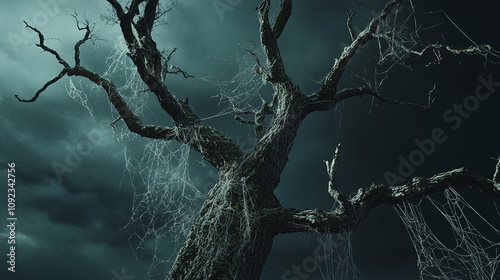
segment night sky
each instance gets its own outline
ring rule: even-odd
[[[72,80],[85,92],[94,117],[80,103],[71,99],[66,92],[69,82],[67,77],[50,87],[33,103],[18,103],[14,95],[30,99],[36,91],[62,70],[54,57],[36,47],[37,39],[24,28],[23,20],[27,20],[45,33],[49,45],[72,63],[73,46],[84,34],[76,29],[73,13],[90,18],[102,40],[82,46],[82,65],[100,74],[106,71],[106,59],[120,35],[118,27],[106,24],[100,17],[110,13],[105,0],[43,0],[39,1],[3,1],[0,13],[0,130],[0,177],[7,178],[7,163],[16,163],[16,273],[7,272],[8,228],[3,226],[0,235],[2,261],[0,279],[119,279],[122,273],[143,280],[152,261],[151,256],[141,251],[134,254],[129,241],[130,234],[123,230],[131,213],[133,189],[125,171],[123,146],[117,141],[110,126],[112,116],[104,91],[90,88],[86,81]],[[414,65],[413,70],[395,67],[380,89],[382,95],[426,104],[428,91],[436,84],[433,108],[428,112],[415,108],[388,105],[374,106],[370,97],[357,98],[344,102],[342,122],[335,111],[314,113],[305,120],[300,130],[276,194],[284,206],[300,209],[315,208],[329,210],[334,203],[327,191],[328,179],[323,160],[331,160],[337,143],[341,142],[343,147],[337,175],[339,188],[347,195],[374,182],[386,184],[386,172],[397,174],[401,158],[406,159],[418,147],[415,142],[432,137],[433,130],[441,129],[446,137],[409,176],[427,176],[464,166],[483,176],[491,178],[500,149],[499,88],[464,117],[449,111],[472,96],[482,79],[500,81],[499,65],[486,64],[482,56],[456,56],[443,54],[442,64],[424,67],[434,57],[411,58],[406,63]],[[228,11],[219,14],[214,7],[214,1],[185,0],[179,3],[155,33],[159,48],[178,49],[171,61],[196,78],[167,77],[167,85],[180,98],[189,97],[190,105],[201,117],[208,118],[223,110],[226,105],[211,97],[217,94],[217,84],[228,80],[238,72],[238,59],[247,47],[260,44],[256,7],[260,1],[243,1]],[[346,43],[350,41],[343,7],[352,1],[294,1],[294,11],[279,42],[287,71],[305,94],[313,93]],[[382,206],[373,210],[353,236],[353,257],[362,279],[419,279],[416,256],[410,239],[393,206]],[[498,6],[487,1],[414,1],[418,11],[444,10],[460,29],[478,44],[487,43],[500,50]],[[301,235],[277,236],[261,279],[282,279],[283,273],[313,254],[317,236]],[[439,25],[422,33],[423,39],[432,42],[438,39],[463,48],[472,44],[442,13],[420,14],[422,26]],[[364,86],[363,76],[371,79],[377,60],[376,45],[373,41],[350,63],[340,87]],[[53,168],[55,162],[64,163],[69,153],[88,139],[87,134],[97,130],[102,137],[72,170],[59,177]],[[214,169],[204,165],[196,152],[192,150],[189,169],[190,178],[204,194],[215,182]],[[227,133],[248,147],[251,140],[252,127],[235,122],[231,116],[221,116],[206,122]],[[491,197],[476,192],[460,191],[468,200],[495,225],[500,228],[500,222]],[[379,13],[386,1],[365,1],[352,24],[359,31],[365,27],[372,12]],[[167,118],[151,97],[143,123],[163,124]],[[6,179],[1,204],[3,224],[7,224]],[[434,218],[437,213],[429,211],[428,220],[437,232],[444,230]],[[134,142],[130,153],[141,153],[147,140]],[[161,258],[173,254],[173,245],[166,242]],[[318,270],[309,274],[307,279],[322,279]],[[156,272],[169,269],[167,264],[154,269]],[[498,62],[500,58],[490,57],[491,62]]]

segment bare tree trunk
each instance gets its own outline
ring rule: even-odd
[[[221,174],[221,178],[212,191],[209,198],[205,203],[188,236],[187,240],[180,251],[170,272],[166,279],[177,280],[189,279],[210,280],[239,279],[243,280],[260,279],[260,275],[273,243],[273,239],[277,232],[276,227],[265,221],[266,216],[258,217],[254,199],[256,195],[248,191],[251,187],[246,185],[243,178],[235,176],[234,171],[229,171],[225,174]]]

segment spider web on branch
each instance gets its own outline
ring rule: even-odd
[[[151,262],[147,277],[163,276],[169,268],[186,237],[195,218],[207,195],[199,191],[190,178],[188,170],[188,163],[190,156],[190,146],[170,141],[143,139],[139,136],[130,132],[126,126],[119,122],[110,124],[114,131],[114,135],[119,143],[123,146],[123,154],[125,165],[120,188],[123,184],[132,186],[133,196],[133,202],[129,219],[123,230],[129,234],[129,243],[137,259],[141,261],[145,258]],[[127,103],[130,110],[142,119],[147,112],[149,117],[155,118],[153,111],[148,108],[148,92],[135,67],[127,55],[128,51],[124,38],[120,37],[114,43],[113,50],[106,61],[108,68],[103,77],[114,81],[120,93]],[[70,83],[66,88],[69,96],[86,108],[95,121],[93,111],[81,86],[77,87],[70,78]],[[112,104],[109,104],[113,119],[118,119],[118,114]],[[91,84],[90,89],[96,91],[100,91],[101,87]]]
[[[393,79],[386,81],[391,76],[397,76],[403,71],[409,71],[407,75],[413,75],[412,72],[416,70],[423,71],[428,71],[429,67],[440,64],[448,56],[453,56],[456,61],[461,64],[462,57],[471,56],[478,56],[483,58],[485,66],[492,63],[499,64],[500,53],[487,45],[480,45],[474,41],[470,35],[464,32],[456,22],[443,10],[425,12],[417,11],[414,2],[410,0],[405,4],[398,4],[385,20],[380,22],[373,36],[373,40],[360,48],[357,52],[356,61],[363,60],[362,64],[349,68],[350,79],[348,83],[358,87],[360,82],[374,91],[379,91],[382,86],[388,83],[392,83]],[[431,96],[439,85],[431,83],[423,85],[421,91],[427,93],[427,100],[419,98],[423,104],[429,106],[435,101]],[[369,16],[365,17],[357,15],[353,18],[369,21],[380,15],[380,11],[371,10]],[[456,35],[457,45],[448,45],[446,35],[451,31]],[[340,43],[341,49],[351,43]],[[372,97],[372,107],[376,105]],[[357,26],[354,30],[361,30]]]
[[[190,146],[171,141],[144,139],[133,133],[121,122],[111,123],[116,139],[123,147],[124,171],[120,185],[130,185],[133,191],[133,200],[130,217],[123,230],[129,234],[129,243],[137,259],[151,261],[147,277],[164,276],[173,262],[181,246],[184,242],[203,203],[207,199],[206,188],[200,191],[191,180],[188,170],[188,164],[190,157]],[[223,196],[216,198],[219,209],[207,223],[210,239],[219,240],[220,245],[215,248],[203,240],[199,240],[202,254],[213,257],[236,250],[237,258],[248,258],[248,254],[242,250],[252,239],[252,229],[256,218],[251,210],[253,208],[250,193],[243,182],[234,182],[235,178],[212,178],[218,180],[218,186],[231,193],[233,184],[241,185],[242,203],[242,211],[235,211],[230,201],[225,200]],[[121,95],[127,103],[130,110],[142,119],[149,117],[155,118],[153,111],[148,108],[148,92],[138,73],[136,68],[127,55],[128,49],[124,40],[121,36],[114,44],[113,49],[106,61],[108,68],[103,77],[114,81]],[[211,118],[233,113],[233,106],[246,109],[251,108],[251,101],[257,97],[264,84],[260,77],[256,78],[252,71],[255,71],[255,60],[238,54],[238,72],[228,83],[217,83],[222,93],[231,106]],[[238,248],[232,248],[223,244],[231,244],[227,238],[234,238],[229,231],[234,220],[238,220],[242,234]],[[90,107],[82,91],[77,89],[71,82],[68,93],[91,112]],[[119,116],[112,104],[109,104],[112,117],[117,120]],[[93,90],[100,91],[99,86],[93,85]]]
[[[401,205],[396,206],[396,210],[403,222],[409,234],[417,254],[417,261],[420,272],[420,279],[468,279],[487,280],[500,279],[498,272],[498,267],[500,263],[500,230],[479,213],[458,193],[453,189],[444,191],[445,202],[441,203],[430,197],[426,198],[446,220],[454,236],[454,240],[442,240],[437,237],[424,218],[421,207],[421,200],[417,205],[406,202]],[[479,223],[488,227],[495,237],[496,241],[480,232],[477,228]]]
[[[374,37],[376,38],[378,46],[378,65],[389,65],[384,68],[388,70],[396,64],[412,69],[412,66],[408,62],[410,57],[416,57],[424,55],[423,49],[429,48],[429,52],[433,54],[434,60],[430,61],[426,66],[440,64],[443,58],[442,54],[447,52],[456,56],[461,55],[478,55],[484,57],[484,62],[486,65],[491,57],[500,58],[499,52],[486,45],[478,45],[469,35],[464,32],[452,18],[450,18],[444,10],[425,12],[416,11],[414,3],[410,0],[408,5],[397,5],[393,12],[384,20],[379,24]],[[447,42],[442,33],[440,40],[434,37],[429,37],[426,33],[431,30],[433,35],[441,32],[438,27],[444,24],[449,24],[458,33],[462,35],[464,46],[449,46],[445,47]],[[435,21],[441,17],[442,21],[428,26],[423,26],[421,17],[425,15],[433,16]],[[432,45],[440,45],[444,47],[439,48]],[[385,71],[379,71],[381,75]]]
[[[324,256],[327,257],[324,264],[319,266],[322,277],[326,280],[343,280],[348,279],[353,280],[360,279],[361,275],[355,264],[352,245],[352,232],[343,232],[345,233],[333,234],[322,234],[317,240],[322,244]],[[340,114],[338,123],[340,129],[342,119],[343,107],[342,103],[342,110]],[[333,211],[339,206],[339,202],[335,202],[330,210]]]
[[[262,96],[261,96],[263,88],[267,85],[267,81],[263,77],[263,73],[264,69],[256,62],[256,57],[260,61],[265,61],[263,57],[262,51],[257,51],[255,45],[237,53],[234,58],[219,59],[217,61],[235,65],[239,68],[234,76],[233,74],[230,79],[220,78],[215,78],[211,75],[200,79],[206,82],[219,93],[214,96],[220,99],[220,104],[227,104],[222,110],[215,115],[203,118],[202,120],[207,120],[217,118],[228,115],[234,114],[235,109],[243,111],[257,109],[261,104]]]
[[[73,81],[73,80],[70,76],[69,79],[68,85],[66,85],[66,91],[69,97],[73,99],[75,101],[81,103],[81,104],[88,112],[94,122],[95,122],[95,119],[92,107],[90,105],[87,96],[82,89],[81,80],[78,85],[79,88],[77,88]]]
[[[361,275],[356,266],[354,259],[352,241],[352,232],[347,231],[342,233],[334,234],[329,234],[314,232],[312,234],[316,242],[314,243],[316,247],[311,250],[312,256],[306,257],[302,262],[302,272],[307,276],[301,275],[301,279],[311,279],[311,276],[319,270],[322,279],[329,280],[352,280],[361,279]],[[297,235],[308,247],[311,243],[308,237],[310,233],[302,233]],[[334,211],[339,205],[336,201],[330,211]],[[289,279],[296,279],[294,278],[286,278]]]
[[[153,140],[142,141],[141,137],[129,131],[125,125],[121,125],[116,134],[118,141],[123,145],[125,162],[125,173],[128,177],[134,192],[133,204],[129,221],[124,230],[130,234],[130,244],[136,253],[139,250],[150,254],[152,262],[148,272],[149,276],[164,275],[185,239],[198,212],[202,202],[207,197],[196,188],[189,175],[188,166],[190,155],[190,149],[188,145],[176,143],[171,141]],[[127,56],[128,49],[122,37],[115,46],[115,51],[108,59],[109,70],[104,75],[109,78],[119,75],[124,75],[125,83],[118,89],[133,112],[142,118],[146,110],[150,111],[147,106],[149,92],[145,91],[145,86],[140,78],[136,68]],[[142,152],[137,148],[137,144],[144,145]],[[164,251],[171,251],[172,255],[166,255]],[[174,250],[166,248],[173,245]],[[113,114],[117,114],[112,107]]]

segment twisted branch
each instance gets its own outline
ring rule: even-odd
[[[278,228],[279,233],[304,232],[339,233],[347,232],[356,230],[363,220],[374,207],[384,204],[389,205],[397,204],[411,199],[424,197],[433,193],[444,191],[449,188],[467,187],[486,193],[495,197],[500,196],[500,184],[471,172],[464,168],[460,168],[446,172],[437,174],[429,178],[425,178],[417,177],[407,184],[400,186],[393,186],[387,187],[380,185],[373,185],[366,189],[359,189],[357,193],[347,201],[354,211],[350,212],[342,211],[338,209],[330,212],[319,210],[306,210],[286,209],[282,208],[270,210],[267,213],[274,222],[279,223]]]
[[[266,79],[272,83],[283,83],[290,80],[285,71],[284,65],[277,42],[277,36],[280,36],[284,28],[289,16],[288,13],[291,13],[291,1],[284,0],[281,5],[281,9],[279,13],[280,17],[276,22],[274,28],[271,28],[269,21],[270,0],[263,0],[259,7],[257,8],[259,12],[258,14],[260,25],[261,42],[265,52],[269,68],[269,72]]]
[[[45,38],[43,34],[36,28],[30,25],[25,21],[22,22],[24,22],[26,26],[25,27],[30,29],[37,33],[39,38],[39,43],[35,46],[39,47],[45,51],[50,53],[55,56],[57,60],[64,68],[68,68],[70,67],[68,63],[64,60],[61,57],[56,51],[49,47],[45,45]]]
[[[201,153],[204,158],[218,169],[225,168],[233,162],[241,160],[244,154],[240,146],[229,137],[221,132],[204,124],[187,104],[187,100],[183,102],[177,99],[168,89],[161,79],[163,67],[151,64],[164,58],[156,48],[156,43],[151,39],[151,34],[147,34],[147,38],[141,44],[132,31],[132,26],[143,32],[152,32],[152,22],[140,20],[135,24],[133,20],[140,4],[148,0],[133,1],[126,14],[117,0],[109,0],[119,19],[123,34],[127,42],[130,51],[129,56],[137,68],[139,75],[150,91],[156,95],[160,105],[173,120],[176,127],[143,125],[139,117],[132,112],[112,81],[104,78],[80,65],[80,47],[92,37],[88,21],[85,26],[81,26],[76,14],[74,15],[78,29],[85,32],[84,37],[76,43],[74,49],[75,66],[71,67],[56,51],[45,45],[44,35],[38,30],[25,22],[26,26],[36,32],[39,36],[39,42],[37,46],[53,55],[64,68],[58,75],[48,82],[29,100],[14,96],[21,102],[33,102],[50,86],[66,75],[84,77],[88,79],[105,90],[109,100],[118,112],[120,116],[111,125],[115,125],[120,119],[124,121],[130,131],[145,137],[155,139],[175,140],[188,145]],[[143,17],[154,18],[158,0],[149,0],[146,5]],[[179,73],[187,77],[192,77],[177,67],[172,66],[170,73]],[[175,49],[165,59],[167,63]]]
[[[274,36],[276,40],[280,37],[285,27],[287,22],[291,15],[292,11],[292,0],[282,0],[280,10],[276,19],[276,21],[272,29]]]
[[[331,70],[327,75],[321,89],[318,93],[319,97],[323,99],[335,94],[335,89],[347,65],[351,60],[355,53],[363,46],[373,39],[379,25],[389,16],[392,11],[402,0],[394,0],[387,3],[380,15],[372,20],[368,26],[356,37],[350,46],[346,47],[342,53],[335,59],[335,63]]]

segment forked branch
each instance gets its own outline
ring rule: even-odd
[[[172,119],[176,126],[183,127],[189,126],[189,117],[184,111],[179,100],[173,95],[164,83],[167,66],[163,64],[161,52],[157,48],[156,42],[153,39],[151,34],[153,26],[152,20],[156,19],[156,15],[158,6],[158,0],[133,0],[126,12],[116,0],[107,0],[112,6],[119,20],[122,33],[125,39],[129,51],[128,55],[131,59],[136,67],[139,75],[144,83],[148,86],[149,91],[155,94],[162,108]],[[147,2],[141,15],[139,7],[142,2]],[[173,70],[175,72],[185,74],[180,71]]]
[[[30,25],[25,21],[22,22],[24,22],[26,26],[25,27],[30,29],[37,33],[39,38],[39,43],[35,45],[45,51],[50,53],[55,56],[57,60],[64,68],[68,68],[70,67],[68,63],[64,60],[61,57],[56,51],[49,47],[45,45],[45,38],[43,34],[36,28]]]
[[[230,104],[232,108],[235,120],[236,120],[244,124],[250,124],[254,126],[255,134],[257,140],[262,138],[266,131],[264,124],[266,115],[270,115],[274,114],[272,108],[273,104],[269,105],[265,100],[262,100],[262,106],[258,109],[241,110],[234,104],[230,98],[222,94],[221,97],[227,99]],[[241,117],[241,115],[253,115],[255,119],[251,120]]]
[[[76,76],[85,77],[97,85],[102,87],[105,91],[111,104],[113,104],[120,116],[124,121],[131,132],[136,133],[144,137],[156,139],[164,139],[169,140],[177,138],[177,132],[172,128],[159,126],[143,125],[139,117],[132,112],[118,91],[113,82],[101,77],[97,74],[86,69],[80,65],[80,46],[91,38],[91,30],[88,23],[81,28],[77,19],[77,29],[86,31],[84,37],[75,44],[75,67],[71,67],[60,55],[58,52],[45,45],[44,35],[37,29],[31,26],[25,22],[27,28],[30,28],[38,34],[39,40],[38,47],[52,54],[64,68],[56,77],[49,81],[39,90],[35,94],[30,100],[23,99],[16,95],[14,96],[21,102],[33,102],[37,100],[41,94],[51,85],[55,83],[65,76]]]
[[[72,16],[75,18],[77,27],[80,31],[84,30],[86,31],[83,39],[79,40],[75,45],[74,49],[75,53],[74,56],[75,62],[75,66],[80,66],[80,46],[82,45],[90,39],[91,39],[91,32],[90,25],[89,21],[86,21],[85,25],[81,28],[80,23],[77,17],[78,16],[76,13]]]
[[[284,65],[277,42],[277,39],[281,34],[291,13],[291,1],[283,0],[279,14],[279,16],[273,29],[269,22],[269,18],[270,0],[263,0],[259,7],[257,8],[259,12],[260,32],[261,42],[265,52],[269,69],[269,72],[266,79],[272,83],[283,83],[290,80],[285,71]]]
[[[396,6],[404,0],[394,0],[387,3],[380,15],[372,20],[369,24],[353,41],[349,46],[345,47],[343,51],[335,60],[335,62],[331,70],[327,75],[318,94],[321,99],[329,98],[328,96],[334,95],[337,86],[344,72],[346,67],[352,58],[359,49],[373,39],[377,29],[382,22],[388,17]]]
[[[292,0],[282,0],[281,3],[280,11],[279,12],[272,30],[275,38],[277,40],[281,35],[285,27],[287,22],[291,15],[292,11]]]
[[[497,56],[497,53],[488,45],[475,45],[463,48],[458,48],[441,44],[427,44],[421,49],[416,49],[414,45],[408,46],[398,40],[398,34],[394,34],[395,31],[381,33],[376,31],[384,23],[395,9],[403,0],[394,0],[387,3],[379,16],[373,19],[365,29],[357,36],[352,28],[352,19],[354,14],[352,10],[348,10],[347,26],[353,39],[352,43],[344,49],[342,53],[336,58],[334,65],[322,84],[319,91],[309,96],[310,102],[310,112],[317,110],[327,110],[332,109],[336,102],[355,96],[367,95],[371,95],[383,103],[397,104],[397,105],[418,107],[422,109],[429,110],[431,103],[430,92],[427,105],[422,105],[410,102],[406,102],[384,97],[375,90],[364,88],[359,88],[338,90],[337,86],[341,78],[346,67],[358,50],[374,38],[382,38],[387,41],[390,45],[407,55],[411,54],[421,56],[428,51],[432,51],[436,56],[438,63],[441,59],[441,52],[446,51],[455,55],[468,54],[477,54],[485,56],[489,54]]]
[[[53,55],[63,67],[62,71],[54,78],[48,82],[30,99],[23,99],[16,95],[15,97],[21,102],[33,102],[51,85],[55,83],[65,76],[77,76],[86,78],[104,89],[110,102],[116,109],[120,116],[111,124],[115,125],[119,120],[123,120],[131,132],[148,138],[170,140],[175,140],[188,145],[200,152],[205,159],[217,168],[224,168],[235,161],[241,160],[244,154],[242,150],[235,141],[223,133],[202,123],[198,117],[186,102],[180,101],[170,92],[162,79],[162,71],[166,75],[164,68],[159,65],[152,65],[159,60],[164,59],[166,67],[173,51],[165,59],[161,54],[156,48],[156,44],[152,39],[150,34],[140,43],[132,31],[132,26],[149,33],[152,29],[152,23],[148,21],[143,21],[139,24],[133,21],[136,11],[141,3],[146,1],[133,1],[131,6],[126,13],[117,1],[109,0],[119,19],[123,34],[129,44],[129,56],[134,62],[140,76],[144,83],[148,86],[148,90],[155,94],[161,107],[172,117],[175,127],[143,125],[139,117],[131,111],[113,82],[91,71],[80,65],[80,47],[93,37],[88,22],[83,26],[74,14],[78,30],[85,31],[83,38],[76,43],[74,49],[75,66],[71,67],[60,55],[57,51],[45,45],[45,37],[39,30],[26,23],[26,27],[31,29],[38,34],[39,40],[37,46]],[[144,15],[151,18],[155,13],[158,1],[149,0],[146,5]],[[187,77],[191,76],[177,67],[173,66],[166,72],[171,73],[179,73]]]

